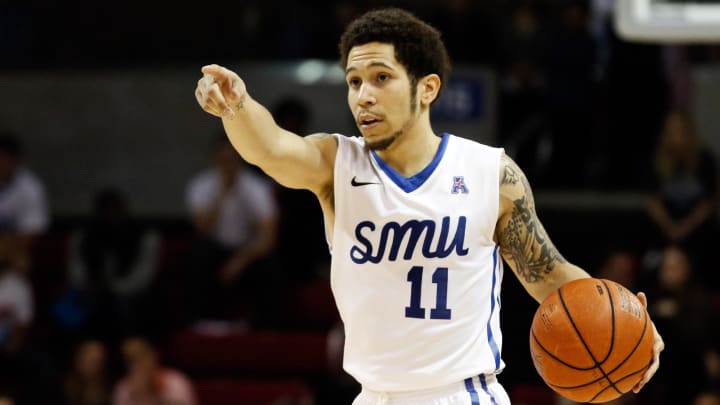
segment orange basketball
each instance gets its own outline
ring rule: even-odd
[[[559,394],[577,402],[601,403],[614,399],[629,391],[641,379],[653,359],[653,329],[648,314],[637,297],[621,285],[609,280],[593,278],[587,278],[568,282],[544,300],[535,313],[530,334],[530,350],[535,368],[546,384]]]

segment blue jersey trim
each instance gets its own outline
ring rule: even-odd
[[[496,370],[500,368],[500,364],[501,358],[499,349],[493,335],[491,322],[493,317],[496,302],[495,291],[495,286],[497,281],[498,253],[498,248],[497,245],[493,253],[493,269],[491,293],[491,311],[490,316],[487,323],[487,333],[488,343],[492,351],[495,362]]]
[[[473,384],[472,379],[473,378],[468,378],[464,380],[464,381],[467,392],[470,394],[471,400],[472,405],[480,405],[479,401],[479,397],[477,392]]]
[[[481,385],[481,386],[484,391],[490,398],[493,405],[497,405],[497,401],[495,399],[493,395],[489,390],[487,384],[485,375],[480,374],[479,377]]]
[[[410,193],[420,187],[430,176],[439,164],[445,152],[450,135],[447,133],[443,133],[440,145],[436,154],[432,161],[420,172],[410,177],[404,177],[388,165],[377,155],[375,151],[371,151],[371,155],[386,175],[400,188],[407,193]]]

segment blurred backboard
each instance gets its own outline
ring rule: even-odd
[[[615,26],[620,36],[627,40],[648,42],[671,43],[705,43],[720,42],[720,0],[615,0]]]

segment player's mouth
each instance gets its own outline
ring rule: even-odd
[[[377,126],[382,120],[376,116],[368,114],[360,114],[357,121],[360,128],[364,130],[371,129]]]

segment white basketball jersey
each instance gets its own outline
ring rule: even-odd
[[[338,137],[338,149],[334,171],[335,221],[331,240],[332,256],[331,285],[346,332],[344,369],[366,387],[380,392],[419,390],[442,386],[481,374],[497,374],[504,366],[500,354],[502,340],[499,323],[500,289],[503,273],[502,262],[493,239],[499,208],[499,162],[502,150],[444,133],[437,155],[425,169],[411,178],[404,177],[385,164],[376,154],[365,149],[363,138]]]

